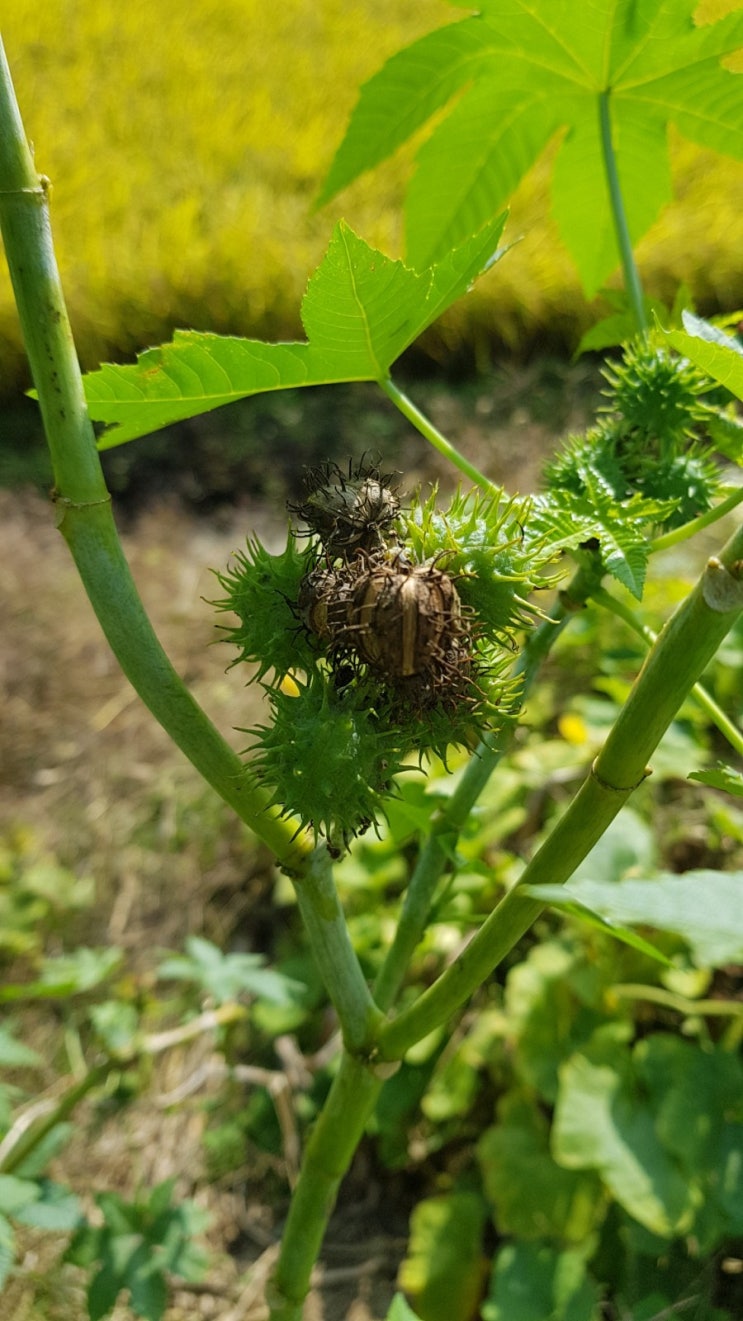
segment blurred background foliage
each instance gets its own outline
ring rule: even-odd
[[[60,266],[83,366],[127,356],[185,326],[271,339],[302,337],[298,308],[306,281],[327,244],[332,225],[341,213],[367,240],[396,256],[401,254],[400,204],[415,144],[399,153],[391,164],[365,177],[321,212],[313,212],[313,199],[337,147],[360,85],[391,54],[426,31],[461,17],[461,10],[438,0],[291,0],[270,7],[237,0],[190,0],[181,6],[108,0],[85,6],[64,0],[41,6],[29,0],[9,0],[3,7],[3,36],[28,134],[36,146],[37,166],[53,180],[53,221]],[[532,170],[514,199],[508,239],[523,237],[503,263],[426,338],[425,349],[435,360],[483,369],[505,352],[571,351],[597,311],[586,306],[572,263],[557,237],[549,212],[547,189],[551,152]],[[743,165],[673,140],[676,199],[639,246],[638,259],[649,293],[670,302],[681,280],[688,282],[699,310],[709,314],[743,304],[743,275],[738,258],[743,195]],[[0,271],[0,392],[7,397],[28,384],[7,271]],[[704,0],[698,15],[705,20],[739,6],[741,0]]]

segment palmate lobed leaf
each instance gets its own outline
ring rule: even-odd
[[[301,307],[307,342],[274,344],[192,331],[176,332],[172,343],[142,353],[134,365],[107,365],[83,378],[90,416],[108,427],[98,443],[105,450],[172,424],[257,393],[295,387],[381,379],[401,353],[501,255],[498,246],[506,218],[504,213],[488,222],[439,263],[417,271],[371,248],[344,223],[337,225],[323,261],[311,278]]]
[[[323,202],[387,156],[439,111],[439,121],[421,150],[407,201],[408,252],[414,264],[431,261],[501,207],[545,146],[560,131],[563,135],[553,181],[553,204],[562,235],[575,260],[587,293],[593,294],[617,264],[618,256],[604,174],[598,110],[600,94],[609,91],[614,144],[631,238],[636,242],[671,195],[666,133],[669,122],[699,145],[743,157],[743,98],[735,75],[720,67],[720,58],[743,44],[743,16],[739,12],[698,28],[692,22],[697,0],[594,0],[578,6],[570,0],[480,0],[479,13],[430,34],[395,55],[364,87],[321,194]]]

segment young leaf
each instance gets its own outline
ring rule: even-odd
[[[0,1066],[5,1068],[28,1067],[40,1067],[44,1062],[42,1057],[32,1048],[17,1040],[8,1027],[0,1027]]]
[[[37,1192],[35,1200],[19,1210],[16,1218],[19,1223],[50,1231],[67,1231],[76,1228],[82,1221],[82,1208],[78,1197],[66,1188],[47,1179],[43,1179],[35,1185]]]
[[[160,978],[182,980],[197,984],[220,1005],[248,993],[271,1003],[284,1006],[295,1002],[301,987],[282,974],[264,967],[265,960],[262,955],[241,953],[224,953],[210,941],[191,935],[186,941],[187,955],[170,957],[161,964],[158,970]]]
[[[715,768],[692,772],[688,778],[695,781],[728,793],[736,797],[743,797],[743,773],[726,766],[718,764]]]
[[[380,162],[435,113],[449,106],[421,150],[407,201],[408,252],[414,264],[433,261],[500,209],[551,138],[562,133],[553,182],[553,204],[561,233],[577,264],[586,291],[592,295],[619,262],[605,177],[599,114],[601,97],[609,97],[614,148],[632,242],[641,238],[671,194],[667,141],[668,123],[699,145],[743,157],[743,102],[736,77],[718,62],[743,42],[743,15],[736,13],[697,28],[692,19],[698,0],[595,0],[589,11],[567,0],[516,0],[507,6],[492,0],[480,0],[480,13],[428,35],[396,55],[364,87],[320,198],[325,201],[365,170]]]
[[[89,990],[111,976],[121,962],[121,951],[114,947],[99,950],[81,947],[71,953],[44,959],[40,978],[33,982],[16,985],[11,984],[0,988],[0,1001],[35,999],[62,998]]]
[[[598,540],[603,567],[637,598],[641,600],[650,550],[647,532],[655,523],[663,520],[674,507],[675,502],[648,500],[636,494],[624,502],[618,501],[586,473],[586,495],[563,490],[534,498],[530,535],[541,537],[552,550],[578,548],[593,539]]]
[[[176,333],[172,342],[141,354],[134,365],[120,366],[108,364],[83,378],[91,418],[108,426],[98,445],[105,450],[176,422],[258,393],[302,386],[382,379],[402,352],[501,255],[498,245],[506,219],[503,214],[487,223],[439,264],[418,271],[371,248],[344,223],[337,225],[323,261],[309,282],[301,310],[308,342],[274,344],[189,331]]]

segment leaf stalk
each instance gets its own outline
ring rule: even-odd
[[[629,303],[633,313],[638,333],[647,334],[648,325],[641,283],[632,245],[613,143],[610,102],[611,90],[607,89],[599,94],[599,109],[600,131],[604,165],[615,231]]]

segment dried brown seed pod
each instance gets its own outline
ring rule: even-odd
[[[399,558],[391,563],[373,564],[357,578],[347,625],[348,641],[371,668],[393,679],[440,671],[445,657],[457,654],[456,642],[465,632],[460,601],[453,580],[432,564],[412,565]]]
[[[303,520],[320,538],[326,552],[332,557],[350,558],[361,549],[370,552],[380,549],[399,512],[399,501],[390,484],[391,476],[381,474],[377,468],[361,465],[345,474],[336,465],[327,465],[308,474],[306,499],[297,504],[289,504],[289,510]]]
[[[297,605],[300,617],[307,628],[323,641],[332,645],[336,643],[348,626],[354,591],[353,581],[347,572],[319,564],[302,579]]]

